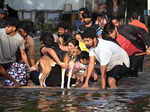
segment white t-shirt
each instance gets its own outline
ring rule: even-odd
[[[128,55],[120,46],[113,42],[101,39],[98,39],[98,42],[97,47],[93,48],[90,48],[89,56],[95,56],[95,57],[101,65],[102,66],[107,65],[107,71],[110,71],[114,66],[119,65],[123,65],[123,62],[128,68],[130,64]]]

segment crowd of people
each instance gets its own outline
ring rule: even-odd
[[[76,56],[74,67],[72,74],[71,85],[80,87],[85,88],[89,86],[89,82],[97,82],[100,75],[101,88],[104,89],[108,87],[113,88],[117,88],[118,84],[118,81],[124,77],[137,77],[139,72],[143,72],[143,64],[145,55],[150,55],[150,35],[148,29],[145,24],[139,21],[137,13],[133,13],[128,24],[122,24],[120,17],[108,17],[103,13],[98,13],[95,22],[92,16],[92,13],[85,8],[81,8],[79,11],[79,19],[75,21],[74,29],[68,29],[67,25],[63,22],[59,24],[57,33],[50,32],[42,32],[40,36],[41,53],[41,57],[37,60],[35,58],[35,46],[33,37],[29,33],[32,28],[32,24],[28,21],[20,21],[15,18],[9,17],[10,18],[1,17],[2,14],[5,15],[5,11],[0,9],[0,74],[8,79],[4,81],[6,86],[14,86],[16,87],[29,85],[28,81],[30,80],[35,86],[40,84],[39,80],[40,74],[43,70],[39,61],[45,55],[52,59],[57,63],[53,66],[48,75],[45,82],[47,86],[61,86],[61,73],[62,67],[66,69],[66,78],[67,76],[67,72],[69,72],[68,65],[69,61],[64,61],[67,56],[69,60],[74,56]],[[98,71],[95,69],[97,65],[98,67]],[[67,77],[64,81],[67,82]]]

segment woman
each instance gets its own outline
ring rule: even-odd
[[[62,51],[59,47],[57,43],[55,43],[52,35],[50,32],[43,32],[41,35],[40,42],[41,40],[41,55],[47,55],[51,58],[56,62],[56,65],[53,67],[52,68],[50,72],[48,77],[47,77],[45,82],[46,84],[46,86],[60,86],[61,84],[61,68],[66,68],[67,66],[64,62],[63,64],[63,59],[65,52]],[[36,71],[33,71],[30,76],[32,81],[36,84],[39,85],[39,80],[40,68],[42,67],[40,67],[40,63],[37,63],[37,65],[38,67],[35,68],[39,68],[38,70],[36,69]]]

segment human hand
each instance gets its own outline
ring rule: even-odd
[[[84,83],[82,86],[82,88],[87,88],[88,87],[88,83]]]
[[[60,62],[60,64],[59,64],[61,67],[66,69],[67,67],[68,69],[68,64],[66,63]]]
[[[150,47],[146,49],[146,54],[149,55],[150,55]]]
[[[29,71],[33,71],[37,70],[36,66],[33,66],[29,68]]]

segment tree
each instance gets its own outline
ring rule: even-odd
[[[133,11],[136,11],[139,15],[143,15],[144,13],[144,9],[146,9],[145,3],[146,4],[147,4],[146,1],[148,0],[127,0],[127,4],[128,8],[127,6],[128,11],[128,15],[129,17],[131,13],[132,15]]]
[[[122,18],[124,18],[125,14],[126,4],[126,0],[108,0],[106,1],[107,9],[107,13],[109,17],[114,16],[118,17],[116,16],[118,16]]]
[[[0,0],[0,8],[3,8],[4,6],[4,0]]]

